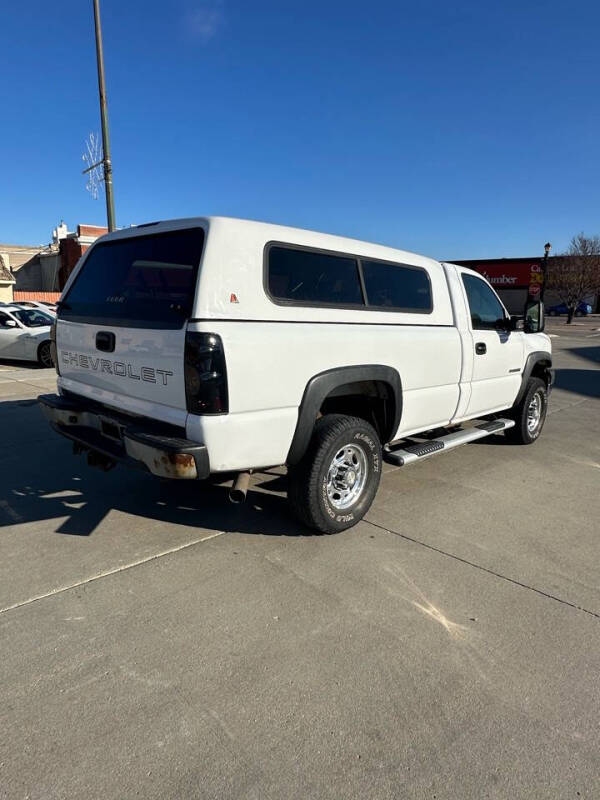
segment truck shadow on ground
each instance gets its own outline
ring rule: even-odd
[[[255,474],[245,505],[232,505],[228,498],[230,483],[161,481],[149,475],[121,467],[105,472],[88,467],[84,456],[73,456],[70,443],[50,430],[34,400],[0,401],[0,425],[7,432],[0,443],[1,480],[0,485],[0,527],[49,520],[60,520],[55,532],[77,536],[90,536],[113,510],[137,517],[136,526],[143,532],[138,519],[146,519],[150,522],[220,531],[281,536],[309,536],[314,534],[294,518],[282,493],[286,491],[287,477],[274,470]],[[124,517],[123,526],[129,525]]]
[[[567,348],[567,352],[572,353],[580,357],[598,364],[600,364],[600,346],[589,346],[587,347],[573,347]]]
[[[160,482],[149,476],[126,473],[117,467],[109,477],[82,464],[81,471],[58,470],[50,477],[34,480],[32,475],[22,481],[12,480],[3,488],[0,498],[0,527],[61,518],[57,533],[78,536],[91,536],[111,511],[116,511],[156,523],[219,531],[280,536],[309,536],[315,533],[296,521],[289,510],[286,498],[267,491],[256,491],[252,486],[245,504],[235,505],[228,501],[229,486],[198,482]],[[267,476],[258,473],[255,478],[262,482]]]
[[[600,398],[600,370],[596,369],[561,369],[556,369],[554,388],[565,390],[572,393],[587,397]]]

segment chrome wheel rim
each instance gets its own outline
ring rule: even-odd
[[[333,507],[339,510],[345,509],[354,504],[360,497],[366,484],[368,472],[367,458],[362,448],[353,444],[347,444],[338,450],[331,461],[327,475],[327,494],[329,501]]]
[[[541,392],[536,392],[532,398],[527,409],[527,428],[529,433],[533,433],[539,425],[541,418],[543,406]]]

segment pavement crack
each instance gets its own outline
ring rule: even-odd
[[[47,598],[55,596],[106,577],[126,571],[138,566],[143,565],[167,555],[173,554],[201,543],[220,536],[224,534],[224,531],[220,531],[192,541],[126,564],[121,565],[112,569],[103,571],[97,574],[76,582],[64,586],[58,587],[47,592],[30,598],[0,609],[1,614],[26,606]]]
[[[378,529],[399,537],[437,553],[489,574],[500,579],[535,593],[569,607],[587,614],[600,620],[600,614],[590,610],[540,589],[505,575],[444,550],[419,540],[406,534],[395,531],[389,528],[364,518],[364,522]]]

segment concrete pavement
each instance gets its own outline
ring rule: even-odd
[[[289,516],[282,494],[286,480],[277,470],[256,476],[254,491],[242,509],[227,504],[225,487],[160,484],[150,477],[118,469],[106,474],[89,470],[47,426],[32,398],[55,383],[51,371],[0,365],[1,476],[0,491],[0,797],[13,798],[430,798],[594,798],[600,796],[600,599],[598,523],[600,516],[600,341],[588,319],[574,334],[551,323],[558,380],[544,434],[532,448],[506,446],[498,436],[404,469],[386,467],[378,497],[365,522],[338,536],[312,536]]]

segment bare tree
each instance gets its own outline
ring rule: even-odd
[[[546,288],[557,293],[567,307],[567,324],[571,323],[574,315],[579,304],[590,296],[600,292],[600,236],[588,237],[582,232],[573,237],[566,252],[552,259],[548,265]]]

